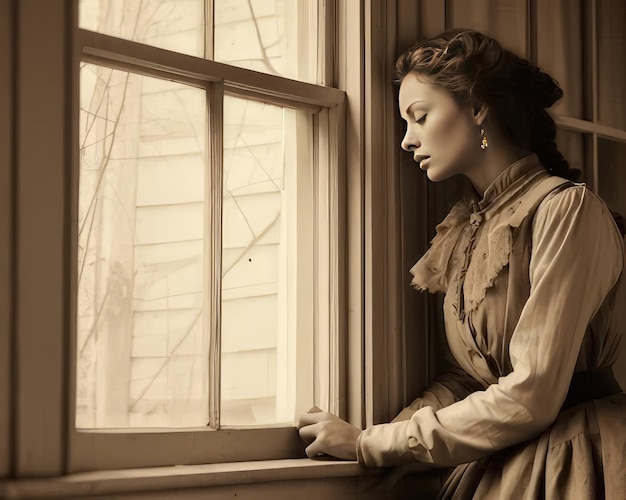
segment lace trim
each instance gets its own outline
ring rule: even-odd
[[[493,228],[489,229],[486,237],[481,237],[473,250],[469,247],[465,250],[472,252],[471,259],[462,287],[464,291],[464,299],[457,303],[461,311],[460,319],[464,317],[463,310],[474,311],[484,299],[488,290],[493,286],[496,279],[504,267],[508,265],[513,245],[513,231],[520,226],[525,219],[533,213],[536,208],[549,192],[561,187],[574,185],[572,183],[558,177],[551,176],[538,181],[529,192],[506,208],[505,212],[498,216]]]
[[[465,222],[469,220],[471,211],[465,202],[461,201],[454,205],[447,216],[436,228],[436,234],[431,242],[431,246],[423,256],[409,271],[414,276],[410,284],[420,291],[427,291],[431,293],[446,292],[448,287],[447,271],[453,250],[463,230]]]
[[[449,291],[449,268],[453,250],[462,235],[467,240],[464,251],[463,263],[457,271],[455,278],[457,285],[457,313],[460,319],[464,318],[467,310],[475,310],[484,299],[488,289],[492,287],[497,277],[504,267],[508,265],[513,243],[512,231],[523,219],[512,217],[520,203],[508,207],[509,215],[504,222],[498,224],[492,229],[485,227],[490,233],[485,237],[476,237],[476,232],[483,221],[480,215],[472,212],[463,202],[457,205],[437,228],[437,233],[429,249],[410,271],[413,276],[411,283],[418,290],[432,293]]]
[[[464,297],[465,301],[464,308],[468,310],[475,310],[485,297],[488,289],[492,287],[497,277],[504,267],[508,265],[513,243],[512,227],[509,223],[505,222],[490,230],[488,235],[479,239],[473,253],[464,281]]]
[[[411,283],[416,289],[432,293],[449,291],[449,276],[453,270],[449,269],[452,254],[459,240],[463,238],[463,263],[455,271],[455,280],[457,287],[456,308],[458,317],[463,320],[467,312],[475,310],[484,299],[488,290],[493,286],[497,277],[508,264],[513,246],[513,232],[531,214],[542,199],[551,191],[562,186],[572,185],[572,183],[560,178],[548,176],[535,183],[531,190],[525,192],[523,197],[513,202],[502,211],[489,218],[485,219],[489,210],[478,212],[472,211],[465,201],[458,202],[439,226],[429,249],[410,271],[414,275]],[[487,234],[479,234],[480,225]]]

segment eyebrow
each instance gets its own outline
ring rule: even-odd
[[[426,101],[419,99],[412,102],[407,107],[404,113],[405,116],[408,116],[411,109],[415,104],[422,103]]]

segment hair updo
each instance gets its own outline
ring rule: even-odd
[[[546,110],[563,96],[563,91],[552,77],[527,61],[506,50],[495,40],[477,31],[462,29],[445,31],[436,37],[419,42],[406,51],[397,59],[395,69],[395,82],[399,84],[408,73],[415,72],[425,76],[429,82],[440,86],[451,93],[461,103],[480,103],[488,105],[490,115],[504,135],[514,144],[537,154],[541,162],[551,174],[574,180],[579,177],[581,171],[571,168],[556,147],[556,124]]]

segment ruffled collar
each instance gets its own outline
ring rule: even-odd
[[[448,288],[449,268],[452,252],[462,236],[465,240],[474,242],[476,232],[480,226],[494,217],[502,216],[506,219],[513,215],[519,206],[524,195],[543,178],[551,176],[541,164],[536,154],[530,153],[512,164],[493,181],[480,200],[474,191],[469,192],[453,207],[448,215],[436,228],[437,232],[428,250],[410,271],[413,276],[412,285],[419,290],[432,292],[446,292]],[[493,245],[484,255],[490,254],[490,259],[482,264],[480,272],[486,275],[475,284],[481,288],[490,287],[495,275],[507,263],[510,249],[510,233],[502,227],[488,239]],[[468,270],[469,262],[474,249],[472,245],[465,250],[467,263],[463,275]],[[485,296],[481,291],[476,297],[471,300],[474,306]],[[506,209],[506,213],[502,214],[502,209]]]

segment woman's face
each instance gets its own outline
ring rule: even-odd
[[[482,121],[482,110],[475,113],[470,105],[462,105],[448,92],[439,86],[427,82],[425,78],[420,79],[417,73],[409,73],[402,81],[399,92],[399,104],[401,117],[407,122],[406,133],[401,144],[403,149],[413,153],[414,160],[418,163],[421,169],[426,171],[429,179],[436,182],[446,179],[456,174],[469,174],[471,170],[478,167],[481,139],[479,126]]]

